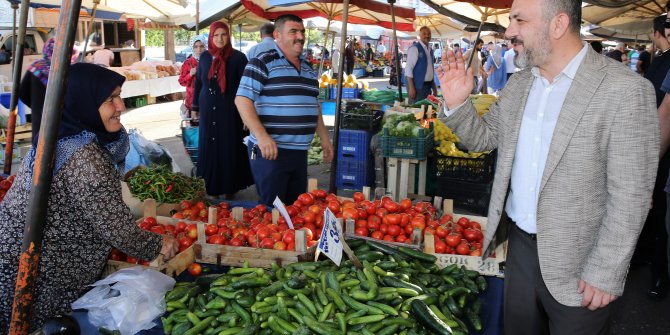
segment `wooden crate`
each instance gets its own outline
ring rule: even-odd
[[[166,275],[176,277],[188,268],[195,260],[195,244],[181,252],[171,259],[167,261],[163,261],[163,256],[160,254],[157,258],[150,262],[148,266],[113,260],[108,260],[106,267],[103,273],[103,278],[121,269],[134,266],[141,266],[145,268],[150,268],[165,273]],[[183,221],[187,223],[196,223],[191,221],[174,219],[168,217],[156,216],[156,205],[154,199],[146,199],[144,205],[144,217],[155,217],[158,223],[163,224],[176,225],[178,221]],[[138,225],[143,221],[143,217],[136,221]]]
[[[478,271],[480,274],[489,276],[504,277],[504,268],[507,252],[508,243],[506,233],[499,236],[497,234],[491,242],[491,247],[484,251],[483,257],[475,256],[468,256],[453,254],[436,254],[434,247],[434,237],[431,233],[424,236],[424,252],[438,257],[436,263],[441,268],[445,267],[452,264],[463,265],[468,269]],[[479,222],[482,228],[482,232],[485,233],[487,226],[487,218],[479,216],[457,214],[453,212],[453,201],[447,198],[443,203],[442,209],[443,213],[452,214],[455,221],[463,217]]]
[[[146,202],[142,202],[140,199],[132,195],[132,194],[126,181],[121,181],[122,192],[122,196],[124,203],[128,206],[130,210],[132,215],[137,218],[139,217],[146,216],[145,213]],[[155,215],[166,217],[171,217],[173,211],[179,211],[179,204],[171,203],[162,203],[158,204],[154,201],[153,203],[155,207]],[[154,200],[152,199],[145,199],[148,200]]]
[[[313,259],[316,246],[307,247],[306,235],[304,231],[298,230],[295,231],[296,251],[284,251],[269,249],[212,244],[206,242],[205,227],[204,223],[198,223],[198,240],[194,246],[195,256],[198,262],[220,265],[240,266],[245,262],[249,262],[250,266],[257,267],[270,268],[273,262],[282,265]],[[209,207],[208,224],[217,224],[217,207]],[[232,208],[232,215],[234,219],[242,220],[243,215],[243,208],[239,207]],[[279,212],[273,209],[273,222],[276,223],[279,216]]]
[[[31,123],[27,123],[24,125],[16,125],[14,135],[14,142],[17,142],[27,140],[32,140],[32,128]],[[0,141],[2,144],[6,144],[7,129],[0,129]]]

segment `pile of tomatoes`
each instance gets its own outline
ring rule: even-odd
[[[179,244],[179,253],[187,249],[197,241],[198,236],[197,225],[193,223],[188,224],[183,221],[178,221],[175,225],[158,223],[155,217],[145,217],[139,225],[140,228],[161,235],[169,235],[175,237]],[[122,261],[135,264],[147,265],[150,263],[145,260],[139,260],[133,257],[127,255],[117,249],[113,249],[110,255],[109,259],[113,260]]]
[[[1,174],[0,176],[0,202],[2,202],[7,192],[11,187],[15,178],[15,175],[11,175],[5,179]]]
[[[206,204],[202,201],[194,201],[182,200],[179,204],[180,210],[171,216],[176,219],[193,221],[208,222],[208,212]]]
[[[435,253],[442,254],[453,254],[475,256],[481,256],[482,252],[483,234],[480,223],[469,219],[465,217],[461,217],[455,223],[451,214],[445,214],[440,218],[438,227],[431,231],[428,227],[426,230],[435,236]]]

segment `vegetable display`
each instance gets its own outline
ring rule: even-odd
[[[196,177],[188,177],[183,174],[171,172],[167,167],[160,165],[150,168],[140,168],[135,170],[127,180],[131,193],[141,201],[150,198],[154,199],[160,203],[177,203],[183,200],[189,200],[203,198],[205,193],[205,187],[203,179]]]
[[[420,124],[412,113],[407,114],[392,114],[387,116],[384,122],[383,128],[388,129],[390,136],[401,137],[412,137],[417,138],[419,135],[419,130],[422,128]]]
[[[470,329],[481,330],[482,325],[478,315],[482,306],[477,295],[486,289],[488,282],[476,272],[454,265],[439,269],[431,256],[414,250],[402,248],[395,249],[371,241],[351,240],[349,242],[356,255],[382,254],[376,261],[363,261],[363,269],[355,268],[350,260],[345,260],[340,268],[329,260],[289,264],[283,267],[274,264],[270,270],[249,267],[231,268],[226,274],[201,276],[194,282],[178,283],[165,297],[168,312],[162,319],[165,334],[220,334],[327,334],[467,334]]]
[[[308,152],[308,165],[318,165],[323,163],[323,150],[321,144],[319,135],[315,135],[309,147]]]

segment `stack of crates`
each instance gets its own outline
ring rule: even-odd
[[[371,186],[374,182],[374,173],[373,156],[370,151],[370,142],[372,135],[370,131],[362,130],[340,129],[339,135],[337,165],[336,183],[336,187],[341,189],[356,190],[361,190],[365,186]]]

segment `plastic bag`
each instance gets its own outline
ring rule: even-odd
[[[165,294],[175,286],[175,280],[157,271],[138,266],[119,270],[106,278],[92,284],[93,289],[71,304],[72,309],[88,309],[88,317],[91,324],[97,327],[104,327],[111,330],[119,330],[122,335],[132,335],[146,329],[150,329],[157,325],[153,321],[165,313],[166,307],[164,299]]]
[[[128,133],[130,145],[130,149],[126,157],[125,164],[125,172],[126,172],[140,165],[149,167],[155,164],[173,167],[173,161],[166,149],[161,145],[155,142],[146,139],[138,129],[130,129]]]

